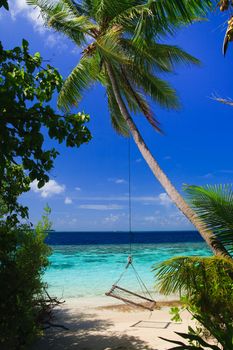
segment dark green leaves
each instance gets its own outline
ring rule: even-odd
[[[3,7],[7,10],[9,10],[9,7],[8,0],[0,0],[0,8]]]
[[[189,333],[185,333],[175,332],[178,336],[182,337],[186,342],[171,340],[161,337],[160,338],[166,341],[171,343],[176,344],[176,346],[169,349],[172,350],[206,350],[210,349],[215,350],[221,350],[221,348],[216,345],[209,343],[202,338],[199,334],[195,334],[195,332],[189,326]]]
[[[98,58],[99,56],[95,55],[90,57],[89,56],[85,56],[81,59],[79,63],[73,70],[66,80],[59,95],[58,102],[58,106],[64,110],[68,110],[79,103],[83,96],[83,94],[97,79],[98,81],[98,76],[100,72],[100,66]]]
[[[44,149],[44,140],[47,130],[49,137],[56,140],[60,143],[65,142],[68,147],[79,147],[80,145],[89,141],[91,137],[90,133],[85,124],[89,121],[89,117],[85,113],[61,115],[54,111],[47,103],[51,101],[54,93],[60,91],[62,84],[62,79],[58,71],[49,65],[44,67],[41,56],[38,52],[33,55],[29,55],[28,44],[27,40],[23,40],[22,47],[16,47],[11,50],[4,50],[0,44],[0,147],[1,151],[0,156],[0,179],[4,177],[4,172],[8,165],[12,163],[17,163],[22,164],[25,170],[27,170],[31,180],[37,179],[41,187],[48,179],[48,172],[52,169],[54,160],[59,153],[53,148],[48,150]]]
[[[1,175],[1,179],[0,184],[1,182],[0,195],[0,216],[1,220],[4,217],[7,222],[14,223],[18,221],[18,214],[22,218],[28,218],[28,208],[24,207],[18,203],[18,197],[23,193],[29,191],[30,187],[30,180],[28,176],[24,172],[22,167],[17,165],[7,163]]]
[[[199,217],[204,221],[206,225],[214,234],[217,239],[212,238],[217,245],[218,240],[222,243],[231,254],[233,253],[233,190],[232,185],[213,185],[204,187],[198,186],[189,186],[185,187],[185,190],[188,195],[188,198],[192,207]]]
[[[187,345],[179,341],[170,341],[179,346],[170,349],[201,349],[210,348],[216,350],[222,349],[231,350],[233,345],[233,316],[232,312],[233,306],[233,263],[231,259],[216,256],[212,257],[204,257],[193,256],[189,257],[176,257],[168,260],[155,267],[156,274],[158,281],[159,291],[166,294],[174,293],[178,293],[182,296],[183,308],[187,309],[200,324],[196,331],[191,331],[187,334],[179,334],[185,339],[190,343]],[[205,340],[204,334],[208,333],[223,346],[219,348],[213,345],[209,346]],[[202,331],[200,334],[200,326]]]
[[[21,350],[30,348],[33,341],[41,332],[41,323],[45,316],[48,309],[48,301],[44,294],[46,286],[42,279],[42,275],[49,263],[48,257],[52,250],[45,244],[46,230],[51,228],[47,214],[42,216],[42,221],[34,229],[29,225],[9,225],[9,222],[0,221],[0,279],[1,283],[0,294],[0,349],[16,349]]]

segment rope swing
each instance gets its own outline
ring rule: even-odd
[[[131,189],[131,168],[130,163],[131,155],[130,138],[129,136],[128,147],[128,198],[129,220],[128,224],[129,228],[129,254],[125,268],[118,279],[112,286],[112,287],[109,291],[104,294],[117,299],[127,304],[133,305],[135,307],[146,309],[152,311],[154,310],[156,303],[153,299],[150,293],[145,284],[138,273],[133,263],[132,250],[133,237],[132,226],[132,222]],[[123,277],[130,268],[135,275],[141,292],[139,294],[122,287],[119,285]]]

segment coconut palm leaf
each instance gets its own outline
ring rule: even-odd
[[[178,109],[180,105],[179,106],[179,101],[175,91],[170,85],[170,84],[154,75],[146,72],[142,72],[138,70],[136,75],[133,70],[128,70],[128,74],[131,80],[136,87],[143,90],[144,94],[150,97],[157,103],[161,106],[170,109]]]
[[[122,48],[120,44],[121,36],[122,32],[122,28],[118,26],[114,26],[111,30],[108,31],[104,34],[97,38],[96,42],[96,46],[99,53],[102,58],[111,62],[111,64],[118,64],[127,65],[132,64],[132,62],[131,58],[127,53],[127,51]]]
[[[135,113],[141,113],[145,116],[148,121],[157,131],[161,132],[160,128],[159,123],[155,118],[150,106],[146,100],[145,96],[135,89],[135,88],[131,83],[126,70],[122,67],[120,77],[121,77],[120,82],[120,86],[121,90],[127,101],[127,103],[131,111]]]
[[[178,47],[173,45],[168,45],[154,42],[148,44],[144,39],[139,43],[128,39],[122,38],[121,43],[124,49],[127,50],[134,60],[134,64],[143,67],[143,69],[148,71],[152,70],[157,73],[166,72],[173,72],[175,68],[178,64],[187,65],[200,64],[200,61],[184,51]]]
[[[107,92],[108,103],[108,107],[110,112],[111,118],[111,122],[113,127],[116,132],[122,136],[129,136],[129,130],[126,122],[121,113],[118,105],[115,98],[112,90],[110,84],[106,90]]]
[[[82,45],[86,43],[88,36],[92,35],[93,30],[97,29],[96,25],[90,21],[88,17],[84,15],[80,15],[74,6],[72,6],[72,0],[61,0],[56,2],[52,2],[48,0],[27,0],[27,3],[32,5],[33,4],[39,8],[42,16],[46,25],[54,29],[59,32],[62,32],[66,35],[78,45]]]
[[[82,99],[84,91],[91,87],[92,84],[97,80],[100,73],[100,64],[98,56],[94,54],[94,56],[89,57],[84,56],[80,61],[78,65],[74,68],[72,72],[68,77],[63,85],[60,93],[58,99],[58,106],[63,109],[68,110],[75,105]]]
[[[88,20],[85,16],[81,16],[73,18],[67,18],[67,16],[66,12],[64,12],[60,11],[49,18],[48,22],[48,26],[52,27],[57,31],[61,31],[65,34],[72,40],[73,40],[75,44],[80,45],[86,44],[87,40],[86,39],[86,34],[91,36],[91,31],[97,29],[97,27]]]
[[[223,282],[225,278],[229,280],[233,280],[233,262],[227,258],[219,257],[175,257],[159,264],[152,269],[155,271],[158,284],[159,292],[168,295],[174,293],[184,293],[190,297],[196,293],[200,293],[204,290],[206,294],[212,293],[215,287],[220,285],[224,288]],[[229,293],[229,289],[226,289],[221,292]],[[208,303],[208,300],[202,300],[203,303]],[[216,299],[216,303],[220,301]],[[216,291],[215,290],[217,296],[217,289]]]
[[[227,249],[232,255],[233,251],[233,190],[232,185],[215,185],[211,186],[207,186],[203,187],[197,186],[188,186],[184,188],[188,196],[189,201],[192,207],[200,218],[214,234],[216,243],[220,241]]]
[[[133,26],[135,27],[134,22],[138,23],[134,32],[135,38],[137,40],[141,38],[154,38],[154,36],[170,34],[174,33],[175,29],[181,25],[191,23],[198,18],[205,16],[208,10],[210,10],[214,5],[215,1],[207,0],[203,1],[199,0],[188,1],[184,0],[175,0],[171,1],[163,0],[147,0],[149,1],[144,1],[138,4],[136,3],[118,15],[114,19],[115,22],[121,23],[129,28]]]

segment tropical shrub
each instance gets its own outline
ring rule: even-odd
[[[60,91],[63,82],[62,78],[57,69],[48,64],[44,64],[39,52],[31,55],[29,51],[29,43],[23,39],[22,46],[18,46],[10,50],[4,49],[0,41],[0,146],[1,150],[0,157],[0,186],[5,170],[10,163],[18,164],[23,166],[31,180],[37,179],[40,188],[49,180],[48,173],[53,167],[54,160],[59,153],[55,148],[46,149],[45,144],[45,140],[46,130],[49,137],[55,140],[59,143],[65,142],[67,147],[78,147],[91,139],[91,134],[85,125],[89,120],[89,116],[80,112],[76,114],[60,114],[49,105],[55,93]]]
[[[175,293],[179,293],[184,308],[188,310],[198,322],[198,326],[194,329],[190,328],[188,333],[177,333],[190,344],[180,341],[169,340],[176,345],[173,349],[194,349],[233,350],[233,260],[231,256],[233,244],[233,195],[232,186],[228,185],[220,186],[208,186],[204,187],[192,186],[185,188],[189,196],[189,200],[190,204],[199,217],[214,234],[213,238],[214,244],[218,244],[219,240],[223,244],[229,254],[225,257],[220,256],[208,257],[177,257],[164,262],[154,268],[158,280],[158,284],[160,292],[166,294]],[[176,314],[176,319],[180,316]],[[218,240],[214,241],[217,236]]]
[[[43,308],[44,292],[45,285],[42,279],[42,275],[49,262],[48,257],[50,253],[50,249],[45,243],[46,231],[50,226],[48,218],[48,212],[43,217],[42,221],[33,230],[30,225],[21,224],[15,225],[10,224],[3,220],[0,223],[0,281],[1,286],[0,291],[0,350],[26,349],[33,340],[41,331],[41,326],[39,322],[40,315]]]
[[[191,328],[188,339],[198,341],[199,335],[199,345],[203,345],[202,338],[214,337],[216,341],[222,345],[224,349],[230,350],[233,346],[233,283],[233,262],[226,258],[216,257],[180,257],[171,259],[163,263],[156,268],[159,281],[160,292],[167,294],[179,292],[182,297],[183,307],[189,310],[194,317],[202,326],[197,328],[196,332]]]

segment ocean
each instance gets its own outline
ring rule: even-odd
[[[156,286],[156,280],[152,268],[161,262],[175,256],[190,255],[208,256],[212,253],[196,231],[158,231],[154,232],[134,232],[130,236],[128,232],[50,232],[47,238],[47,242],[52,248],[52,254],[50,257],[50,265],[45,272],[43,277],[48,286],[50,294],[64,299],[80,297],[100,297],[104,295],[116,281],[124,270],[130,250],[129,242],[130,238],[132,242],[131,251],[135,268],[143,281],[151,293],[157,293]],[[132,268],[129,268],[121,280],[121,286],[135,292],[140,292],[140,286]]]

